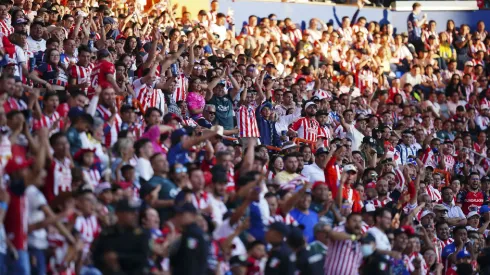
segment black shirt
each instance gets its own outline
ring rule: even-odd
[[[305,275],[323,275],[324,273],[323,267],[324,261],[324,256],[320,253],[315,254],[314,252],[310,251],[305,248],[303,248],[296,253],[296,268],[300,273],[298,274]]]
[[[103,230],[98,238],[93,242],[93,260],[97,268],[102,271],[103,274],[111,274],[111,271],[104,261],[104,254],[108,252],[115,252],[117,255],[119,264],[122,272],[129,275],[134,274],[150,274],[149,257],[151,252],[150,249],[150,232],[139,227],[135,228],[124,228],[118,225],[114,225]]]
[[[295,274],[296,266],[296,256],[292,250],[283,242],[283,243],[271,249],[266,265],[265,270],[265,275],[291,275]]]
[[[209,240],[203,231],[199,228],[197,224],[194,223],[187,226],[182,235],[180,241],[175,248],[175,251],[170,253],[170,263],[172,270],[172,274],[187,275],[203,275],[207,273],[209,246]]]
[[[391,271],[390,262],[386,257],[386,256],[381,254],[376,251],[373,254],[365,258],[364,259],[363,265],[361,267],[360,272],[361,274],[372,275],[374,274],[379,275],[387,275],[391,274]]]

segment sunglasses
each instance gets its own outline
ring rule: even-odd
[[[185,173],[187,172],[187,168],[185,167],[180,167],[175,169],[175,173]]]
[[[215,112],[208,111],[209,114],[215,115],[217,113]]]

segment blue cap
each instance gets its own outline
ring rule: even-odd
[[[173,132],[172,132],[171,136],[171,140],[173,141],[175,140],[179,140],[182,136],[187,135],[187,131],[185,129],[181,128],[179,129],[178,129]]]
[[[466,258],[471,257],[471,255],[467,250],[464,250],[460,251],[457,255],[457,259],[460,260],[458,259],[462,259]]]
[[[270,109],[271,111],[272,109],[272,104],[270,102],[266,102],[262,104],[261,109],[266,107]]]
[[[488,205],[482,205],[479,210],[479,213],[482,214],[489,212],[490,212],[490,209]]]
[[[76,107],[72,107],[68,112],[68,116],[71,120],[72,119],[74,118],[82,115],[86,113],[85,112],[82,108]]]
[[[103,24],[105,25],[110,24],[116,24],[116,21],[111,17],[105,17],[103,20]]]

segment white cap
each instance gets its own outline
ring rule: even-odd
[[[357,172],[357,168],[352,164],[349,164],[345,166],[344,165],[343,170],[345,170],[346,172],[353,171]]]
[[[422,218],[428,215],[432,215],[434,218],[435,214],[435,213],[429,210],[424,210],[422,213],[420,218]]]
[[[479,217],[480,217],[480,214],[476,211],[471,211],[467,214],[466,218],[469,218],[476,215]]]
[[[311,102],[306,103],[305,108],[306,110],[309,106],[313,105],[317,106],[316,105],[314,102],[310,101]]]
[[[371,203],[369,203],[364,206],[365,210],[365,212],[369,213],[370,212],[374,212],[376,210],[374,205]]]
[[[474,66],[473,62],[471,61],[467,61],[467,63],[466,61],[464,65],[467,66]]]

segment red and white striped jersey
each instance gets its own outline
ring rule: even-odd
[[[22,110],[26,110],[28,107],[26,103],[21,99],[17,99],[12,97],[9,97],[4,103],[3,105],[5,113],[8,113],[13,110],[17,110],[21,111]]]
[[[373,90],[375,77],[374,73],[370,70],[361,70],[357,72],[356,83],[356,87],[360,88],[361,94],[364,94],[364,91],[369,88],[372,92]]]
[[[320,125],[316,119],[307,117],[301,117],[295,122],[293,124],[291,128],[292,130],[297,132],[299,138],[305,139],[314,142],[316,142],[319,131]]]
[[[239,132],[240,137],[261,137],[258,129],[255,111],[255,108],[249,105],[250,106],[241,105],[237,112],[237,121]]]
[[[72,163],[69,158],[64,158],[63,160],[59,160],[55,158],[53,158],[50,165],[43,189],[43,192],[48,202],[50,202],[57,196],[62,192],[71,191],[72,187],[72,172],[71,174]]]
[[[362,220],[361,229],[361,234],[364,235],[365,235],[369,228],[371,228],[371,226],[370,226],[366,223],[363,221]]]
[[[83,177],[86,183],[90,184],[91,187],[94,188],[99,184],[101,177],[100,172],[96,169],[88,169],[84,168],[83,171]]]
[[[190,118],[184,118],[182,121],[183,126],[193,127],[197,127],[198,125],[196,121],[194,119]]]
[[[426,188],[426,191],[427,193],[430,197],[432,201],[434,201],[438,202],[442,200],[441,194],[439,190],[435,189],[432,185],[428,185]]]
[[[60,131],[63,127],[63,121],[61,117],[57,111],[56,110],[53,114],[49,115],[43,113],[40,119],[35,119],[33,123],[33,130],[35,131],[40,129],[41,128],[46,128],[50,129],[50,135]],[[57,121],[59,121],[57,127],[53,129],[51,129],[53,126]]]
[[[454,239],[453,238],[449,238],[446,240],[442,240],[438,239],[439,244],[440,242],[441,248],[442,249],[444,249],[444,247],[454,242]]]
[[[413,261],[416,257],[417,258],[422,262],[420,264],[422,268],[421,269],[421,275],[426,275],[428,269],[425,261],[423,257],[420,253],[416,252],[414,252],[409,255],[404,255],[404,256],[403,260],[405,265],[410,273],[415,271],[415,266],[413,265]]]
[[[334,137],[337,138],[344,139],[346,137],[347,133],[344,129],[342,125],[343,124],[339,124],[339,126],[338,124],[334,131]]]
[[[82,240],[84,244],[84,253],[88,252],[91,244],[94,240],[100,233],[101,229],[96,216],[92,215],[88,217],[81,216],[77,216],[75,220],[74,228],[80,233]]]
[[[456,160],[455,159],[452,155],[443,155],[445,163],[445,171],[451,172],[453,171]]]
[[[363,256],[361,251],[361,247],[360,242],[356,241],[348,240],[344,240],[342,241],[333,241],[329,244],[329,248],[325,260],[324,271],[325,269],[325,274],[331,274],[354,275],[358,274],[358,270],[362,262]],[[338,226],[333,229],[334,231],[339,232],[345,232],[345,226]]]
[[[76,79],[76,85],[80,84],[90,82],[91,72],[93,66],[84,67],[79,65],[74,65],[72,66],[71,66],[69,71],[71,80],[72,79]],[[87,94],[88,92],[88,87],[81,90]]]
[[[325,137],[324,146],[327,147],[329,146],[329,142],[332,138],[332,134],[330,128],[327,126],[320,126],[318,129],[318,133],[317,137]]]
[[[149,108],[157,106],[157,100],[158,96],[157,92],[154,88],[154,83],[150,85],[141,82],[142,78],[139,78],[134,81],[132,85],[137,99],[140,102],[144,112]]]
[[[120,116],[117,113],[113,122],[112,125],[109,125],[108,122],[112,114],[110,110],[103,106],[99,104],[96,111],[96,115],[104,120],[104,145],[108,147],[112,147],[113,144],[117,141],[117,137],[119,132],[121,128],[122,121]]]
[[[424,163],[425,167],[430,166],[434,168],[437,168],[439,162],[439,158],[436,156],[432,150],[432,148],[428,147],[423,153],[421,161]]]
[[[187,87],[188,81],[187,77],[183,74],[179,75],[176,80],[176,85],[175,90],[173,94],[173,98],[175,101],[176,102],[181,101],[185,101],[187,96]]]
[[[1,20],[0,23],[0,33],[6,36],[8,36],[14,32],[14,30],[12,26],[5,20]]]

